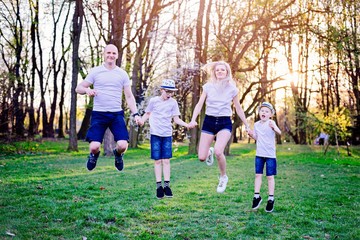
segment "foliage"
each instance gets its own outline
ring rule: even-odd
[[[346,142],[351,135],[351,129],[350,131],[351,121],[350,112],[344,108],[337,108],[328,115],[329,116],[324,116],[319,113],[315,116],[313,116],[315,120],[313,123],[314,129],[317,135],[323,132],[329,135],[329,140],[333,143],[335,143],[337,137],[338,141]]]
[[[330,135],[333,136],[337,134],[340,140],[345,141],[349,138],[351,134],[350,131],[349,127],[351,126],[351,122],[350,113],[348,109],[342,108],[338,109],[338,108],[334,110],[336,111],[331,112],[330,115],[325,117],[324,120],[325,124],[325,128],[324,130],[332,134]]]
[[[155,182],[153,170],[153,161],[149,159],[149,144],[144,144],[138,149],[129,149],[125,156],[125,168],[123,173],[115,171],[113,158],[100,156],[96,170],[89,172],[85,169],[85,163],[88,152],[88,144],[84,142],[79,142],[79,153],[70,153],[65,151],[68,142],[40,142],[37,149],[48,149],[48,154],[15,155],[0,158],[0,235],[2,239],[10,239],[14,237],[20,239],[190,239],[356,239],[360,234],[358,226],[359,198],[359,184],[360,148],[353,148],[353,157],[347,157],[343,148],[339,158],[334,149],[330,147],[328,156],[323,156],[321,146],[305,146],[286,144],[278,145],[278,175],[276,176],[275,209],[273,213],[266,213],[264,202],[258,211],[251,211],[251,203],[253,195],[253,161],[255,153],[255,144],[233,144],[231,154],[228,158],[228,175],[230,180],[225,194],[216,193],[218,169],[215,165],[211,167],[199,162],[195,155],[186,155],[187,147],[180,145],[174,145],[171,185],[174,193],[174,198],[170,199],[157,200],[155,196]],[[265,176],[262,188],[262,197],[266,199],[267,184]]]

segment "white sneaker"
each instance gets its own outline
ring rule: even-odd
[[[215,148],[211,147],[209,149],[209,154],[205,161],[208,166],[209,166],[213,165],[214,161],[214,149]]]
[[[228,178],[227,175],[223,175],[225,176],[221,176],[219,179],[219,183],[217,188],[217,192],[219,193],[223,193],[225,190],[228,182]]]

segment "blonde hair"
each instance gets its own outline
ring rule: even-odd
[[[226,83],[233,82],[231,70],[230,66],[227,62],[223,61],[215,61],[217,62],[212,62],[205,65],[201,68],[209,75],[208,80],[208,82],[213,82],[214,84],[217,80],[215,73],[215,70],[216,66],[221,65],[225,66],[227,72],[227,76],[223,81],[228,82]]]

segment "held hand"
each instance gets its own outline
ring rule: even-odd
[[[137,125],[138,124],[140,126],[142,126],[144,123],[140,117],[140,115],[139,117],[138,115],[134,117],[134,119]]]
[[[249,136],[253,136],[254,132],[253,130],[249,129],[248,128],[247,132]]]
[[[191,121],[188,125],[190,129],[191,129],[197,126],[198,125],[195,121]]]
[[[137,124],[141,127],[144,125],[144,121],[141,120],[143,119],[140,119]]]

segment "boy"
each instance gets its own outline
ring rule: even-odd
[[[258,209],[262,200],[260,194],[260,190],[262,182],[263,169],[266,162],[266,172],[268,183],[268,189],[269,193],[268,202],[266,208],[266,212],[272,212],[274,208],[274,199],[275,181],[274,177],[277,173],[276,156],[275,137],[275,133],[281,135],[281,131],[276,124],[271,118],[275,114],[275,110],[271,104],[267,102],[263,102],[259,109],[259,114],[260,120],[254,124],[254,131],[250,130],[249,132],[249,136],[256,140],[255,175],[255,186],[254,188],[255,192],[253,200],[252,209]]]
[[[161,94],[162,95],[151,98],[144,114],[141,119],[140,124],[143,125],[146,120],[149,119],[151,139],[150,137],[151,151],[151,159],[155,160],[154,165],[154,169],[156,181],[156,195],[159,200],[165,196],[166,197],[172,198],[173,196],[170,186],[170,159],[172,156],[172,118],[177,124],[188,128],[188,124],[183,121],[179,118],[180,113],[177,101],[172,96],[177,89],[175,87],[175,82],[170,79],[164,79],[160,88]],[[162,185],[162,171],[164,176],[164,188]]]

